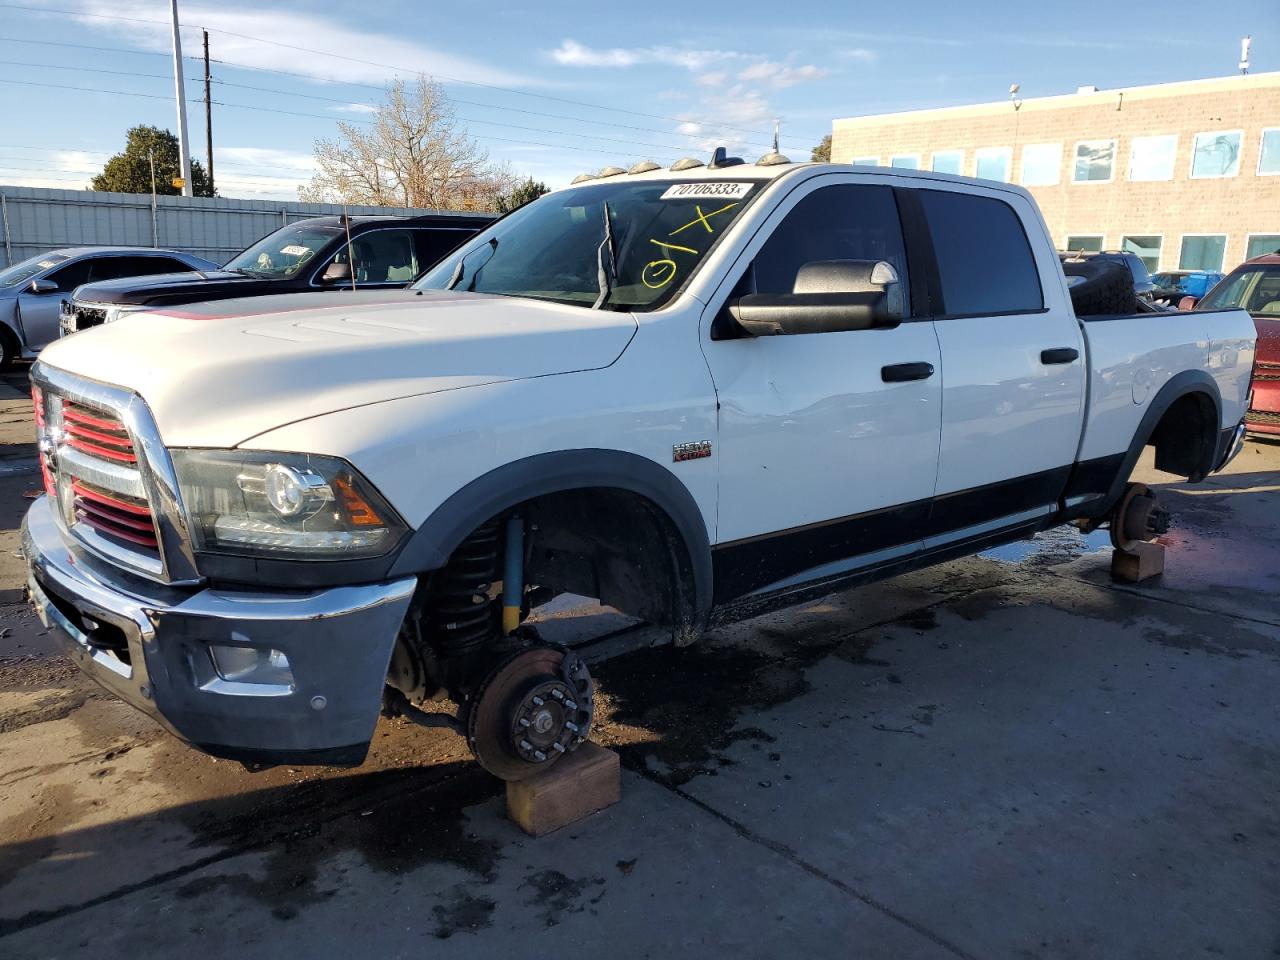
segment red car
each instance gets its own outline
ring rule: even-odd
[[[1280,436],[1280,252],[1254,258],[1239,266],[1214,287],[1194,306],[1197,311],[1244,308],[1253,316],[1258,335],[1252,382],[1252,399],[1245,420],[1247,428],[1251,433]]]

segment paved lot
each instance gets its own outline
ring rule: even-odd
[[[534,842],[505,821],[498,785],[471,765],[456,737],[387,721],[378,728],[370,763],[355,771],[280,768],[256,775],[192,752],[87,683],[57,655],[22,602],[16,528],[35,480],[22,378],[10,376],[0,394],[0,957],[566,957],[578,950],[605,957],[1268,958],[1280,953],[1280,444],[1251,443],[1228,473],[1198,487],[1166,487],[1177,526],[1168,539],[1168,571],[1157,585],[1126,589],[1109,583],[1106,537],[1066,531],[722,630],[691,649],[636,651],[602,666],[599,738],[624,755],[623,802],[576,827]]]

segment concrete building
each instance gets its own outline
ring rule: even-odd
[[[926,169],[1018,183],[1027,187],[1038,201],[1054,239],[1061,249],[1129,249],[1141,255],[1151,269],[1230,269],[1247,258],[1280,249],[1280,71],[1110,90],[1082,87],[1075,94],[900,113],[839,119],[833,123],[832,161]]]

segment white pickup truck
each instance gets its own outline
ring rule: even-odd
[[[1015,186],[922,172],[780,162],[745,164],[718,154],[712,162],[606,171],[542,198],[492,225],[407,290],[342,298],[303,294],[136,314],[49,346],[31,372],[46,495],[31,506],[23,533],[33,601],[86,672],[199,748],[251,764],[361,763],[381,708],[461,730],[484,767],[511,780],[543,769],[589,734],[592,684],[582,660],[521,624],[532,606],[563,592],[595,597],[689,642],[710,622],[965,554],[1071,521],[1111,517],[1143,446],[1154,445],[1158,467],[1196,482],[1222,467],[1241,445],[1256,331],[1243,310],[1078,318],[1048,231],[1027,191]]]

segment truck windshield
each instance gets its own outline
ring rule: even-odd
[[[46,254],[31,257],[10,266],[0,272],[0,287],[8,287],[23,283],[38,274],[70,258],[60,254]]]
[[[1242,308],[1252,314],[1272,315],[1280,317],[1280,264],[1240,268],[1214,287],[1197,305],[1196,310],[1213,310],[1235,308]]]
[[[297,274],[316,254],[343,232],[339,228],[313,225],[300,224],[283,227],[260,240],[228,262],[223,269],[266,278],[290,278]]]
[[[699,181],[651,180],[587,185],[548,194],[493,225],[414,283],[415,289],[449,289],[547,300],[582,306],[648,311],[662,307],[681,288],[761,186],[757,181]]]

